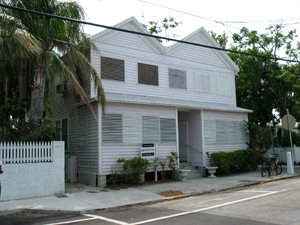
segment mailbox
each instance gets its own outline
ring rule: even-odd
[[[149,161],[153,161],[154,158],[156,158],[156,145],[154,144],[143,144],[141,150],[141,158],[148,159]]]

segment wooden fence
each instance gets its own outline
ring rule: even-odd
[[[6,164],[13,163],[32,163],[49,162],[53,162],[53,159],[52,142],[0,142],[0,161],[1,161]]]

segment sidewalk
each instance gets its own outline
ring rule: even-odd
[[[100,210],[119,208],[136,205],[142,205],[195,195],[200,195],[204,193],[208,193],[220,191],[233,188],[257,184],[274,180],[300,176],[300,166],[295,166],[295,175],[287,174],[286,166],[284,165],[282,175],[274,175],[270,177],[261,177],[260,170],[228,176],[213,178],[203,177],[205,178],[192,179],[185,181],[172,182],[128,188],[129,189],[114,190],[104,191],[100,188],[81,185],[79,184],[66,184],[67,191],[71,192],[63,195],[32,198],[26,199],[7,201],[0,201],[0,215],[10,214],[16,212],[25,211],[47,213],[64,213],[77,214]],[[178,190],[183,192],[185,196],[175,197],[165,197],[158,194],[158,193],[172,190],[176,191]],[[75,188],[80,192],[72,192],[72,185]]]

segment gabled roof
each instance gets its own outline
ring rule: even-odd
[[[160,54],[169,55],[185,45],[184,43],[180,43],[178,42],[170,47],[166,47],[161,44],[156,38],[139,35],[155,52]],[[123,29],[130,29],[130,27],[134,31],[142,33],[149,34],[145,27],[134,17],[131,17],[127,19],[113,26],[113,27]],[[197,36],[201,36],[209,46],[212,46],[220,48],[219,44],[215,41],[203,27],[200,28],[184,38],[183,41],[192,42]],[[240,71],[238,67],[224,51],[217,50],[213,50],[227,66],[236,72]],[[96,34],[91,37],[92,40],[103,41],[121,31],[107,29]]]
[[[131,17],[113,26],[114,27],[122,29],[130,29],[130,28],[137,32],[148,34],[150,34],[142,24],[134,17]],[[141,35],[140,36],[155,52],[163,54],[166,52],[166,48],[155,38]],[[105,30],[100,32],[96,34],[91,37],[92,40],[103,41],[121,31],[119,31],[108,29]]]
[[[218,47],[216,48],[221,48],[220,46],[205,29],[204,27],[201,27],[189,35],[182,39],[182,41],[191,42],[196,38],[199,36],[201,36],[207,44],[209,46]],[[219,57],[228,67],[233,69],[236,72],[240,71],[238,67],[227,54],[225,51],[217,50],[212,49]],[[181,43],[178,42],[167,48],[167,54],[171,54],[183,46],[185,44]]]

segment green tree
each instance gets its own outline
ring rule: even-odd
[[[80,70],[82,75],[88,77],[93,80],[98,94],[98,101],[105,106],[105,95],[102,87],[101,80],[95,69],[90,63],[84,52],[92,46],[93,47],[91,40],[84,34],[81,24],[34,14],[26,13],[15,10],[5,10],[5,14],[22,22],[29,33],[41,42],[41,51],[39,55],[30,58],[29,61],[32,62],[34,70],[32,87],[30,111],[37,117],[43,118],[43,110],[46,80],[53,81],[55,76],[59,76],[62,81],[68,83],[68,86],[72,86],[74,90],[85,102],[89,107],[95,117],[96,118],[88,99],[80,84],[76,71]],[[77,2],[73,1],[65,2],[57,0],[33,0],[29,1],[21,0],[1,0],[1,3],[22,8],[79,20],[84,20],[84,12],[82,8]]]
[[[290,70],[283,70],[283,66],[277,61],[266,57],[278,57],[278,52],[284,49],[288,49],[296,35],[296,31],[294,30],[287,33],[284,32],[283,26],[278,25],[267,27],[265,34],[260,34],[256,31],[251,31],[246,28],[241,29],[240,34],[233,34],[233,45],[231,49],[244,52],[265,56],[265,58],[251,56],[233,53],[229,53],[229,55],[238,66],[240,70],[236,77],[236,88],[237,102],[238,106],[254,110],[253,114],[249,114],[249,120],[257,124],[265,124],[274,119],[272,112],[274,108],[283,109],[278,105],[282,105],[287,92],[292,92],[290,78],[291,73],[286,72]],[[294,91],[298,88],[294,87]]]
[[[163,32],[164,32],[164,36],[168,38],[175,38],[179,36],[176,33],[176,28],[183,22],[176,22],[174,17],[170,16],[169,17],[165,17],[162,21],[158,22],[159,21],[149,21],[148,24],[143,24],[144,27],[148,30],[150,34],[159,34]],[[157,39],[158,41],[162,43],[164,41],[158,38]]]

